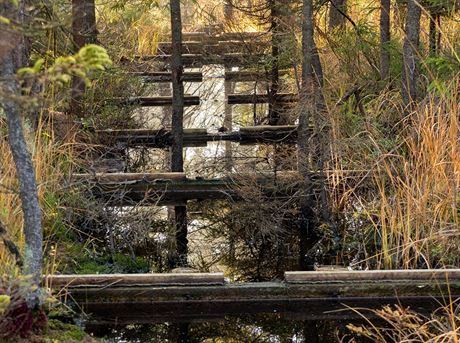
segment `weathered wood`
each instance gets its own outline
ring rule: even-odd
[[[158,96],[154,97],[131,97],[127,99],[112,99],[111,102],[115,101],[117,103],[121,105],[131,106],[152,107],[171,106],[173,102],[172,97],[164,96]],[[184,96],[184,106],[194,106],[200,104],[200,100],[199,96]]]
[[[162,286],[181,286],[185,287],[189,286],[206,285],[224,285],[224,279],[223,273],[157,273],[155,274],[106,274],[66,275],[52,275],[43,277],[43,283],[51,288],[102,288],[109,287],[113,288],[118,287],[153,286],[157,287]]]
[[[225,76],[225,81],[240,82],[263,81],[269,81],[270,77],[271,76],[267,73],[263,72],[249,71],[226,71]],[[279,75],[285,75],[289,73],[289,70],[281,70]]]
[[[275,174],[271,173],[261,174],[237,174],[218,179],[178,179],[149,177],[145,174],[132,174],[127,180],[122,174],[77,174],[72,178],[75,185],[86,185],[94,196],[104,201],[107,205],[116,206],[151,205],[178,205],[190,200],[203,200],[230,199],[237,200],[241,198],[239,193],[241,186],[254,185],[261,188],[267,196],[276,197],[292,196],[296,190],[295,184],[299,182],[298,174],[294,172],[280,172]]]
[[[256,104],[269,103],[271,99],[268,94],[233,94],[228,96],[228,104]],[[274,101],[280,103],[293,103],[298,101],[298,96],[295,94],[290,94],[280,93],[275,95]]]
[[[223,41],[233,40],[246,41],[250,41],[255,39],[262,38],[269,36],[271,32],[226,32],[219,34],[210,34],[206,32],[183,32],[182,35],[184,42],[191,41],[198,41],[209,40],[213,39]],[[167,36],[163,38],[166,38],[171,39]]]
[[[239,41],[219,41],[218,38],[213,40],[190,42],[184,42],[182,46],[183,52],[186,54],[220,55],[228,53],[243,53],[250,54],[263,52],[263,51],[268,45],[267,43],[260,41],[255,44],[252,40],[247,42]],[[160,42],[158,45],[158,53],[167,54],[171,54],[172,48],[171,42]]]
[[[215,78],[223,78],[227,81],[234,82],[257,82],[268,81],[270,77],[267,73],[263,72],[249,71],[226,71],[225,75],[220,76]],[[172,81],[170,72],[130,72],[129,75],[134,76],[142,77],[145,83],[166,83]],[[183,82],[203,82],[203,77],[202,73],[198,72],[185,72],[182,78]],[[281,70],[279,75],[285,75],[289,73],[289,70]]]
[[[182,61],[185,68],[197,68],[205,65],[216,64],[223,65],[226,67],[246,67],[265,63],[264,62],[264,54],[255,54],[249,55],[246,53],[227,53],[229,54],[217,55],[191,54],[182,54]],[[134,56],[134,61],[144,61],[166,63],[170,63],[171,59],[171,55],[167,54],[158,54],[156,55]],[[126,58],[121,61],[132,61],[132,59],[126,59]]]
[[[376,275],[375,279],[370,278],[354,280],[352,276],[344,277],[343,273],[321,277],[322,273],[312,272],[319,275],[317,279],[298,283],[269,282],[228,284],[220,282],[220,275],[216,277],[219,285],[202,285],[190,284],[186,286],[168,285],[158,286],[151,284],[140,286],[133,283],[126,287],[117,282],[117,276],[109,277],[101,282],[90,284],[84,279],[79,288],[76,283],[67,288],[71,296],[65,299],[72,299],[91,316],[93,321],[118,322],[144,322],[162,320],[169,316],[175,320],[205,316],[257,313],[295,314],[317,319],[336,318],[346,315],[350,316],[353,312],[344,312],[346,306],[374,308],[391,303],[410,305],[420,310],[428,310],[437,307],[446,294],[454,301],[460,297],[460,280],[458,270],[449,271],[430,271],[435,274],[440,274],[439,278],[434,279],[425,271],[413,270],[407,278],[397,276],[400,271],[391,271],[369,272],[369,275]],[[80,277],[76,275],[60,282],[60,286],[54,283],[53,288],[60,289],[67,280]],[[380,275],[387,274],[397,279],[382,279]],[[447,272],[448,278],[440,277]]]
[[[404,281],[421,281],[430,282],[443,281],[447,282],[452,281],[460,281],[460,269],[439,269],[433,270],[425,269],[423,270],[379,270],[357,271],[301,271],[285,272],[285,279],[287,283],[312,283],[319,282],[323,283],[338,282],[349,282],[353,283],[364,282],[381,282],[392,283]]]
[[[163,83],[172,82],[172,77],[170,72],[132,72],[128,75],[142,77],[145,83]],[[187,72],[183,74],[182,79],[183,82],[203,82],[203,76],[201,72]]]
[[[254,144],[258,143],[273,144],[279,143],[288,144],[295,144],[297,135],[297,128],[295,125],[277,126],[270,126],[245,127],[238,131],[226,132],[208,133],[206,129],[184,129],[184,147],[199,147],[206,146],[207,142],[220,141],[224,141],[237,142],[241,144]],[[128,130],[95,130],[99,140],[102,144],[113,145],[113,141],[132,147],[139,146],[157,148],[164,148],[171,145],[170,131],[163,129],[152,130],[138,129],[130,129]]]
[[[149,182],[156,183],[154,182],[175,181],[182,181],[187,179],[185,173],[181,172],[165,172],[161,173],[106,173],[84,174],[74,174],[71,179],[76,182],[87,182],[89,178],[91,181],[96,182],[102,184],[127,184],[135,182]]]

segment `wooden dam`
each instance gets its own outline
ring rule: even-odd
[[[297,122],[282,122],[283,113],[299,105],[299,94],[279,92],[280,77],[286,73],[286,67],[272,63],[268,71],[258,68],[268,54],[275,62],[279,59],[273,32],[222,32],[217,33],[201,32],[182,33],[182,40],[172,36],[172,41],[161,42],[155,55],[127,57],[122,61],[128,75],[149,84],[173,83],[173,95],[141,96],[123,98],[105,99],[106,104],[137,107],[158,107],[173,106],[174,116],[172,125],[154,129],[96,128],[94,132],[95,144],[128,152],[131,148],[180,150],[184,148],[205,147],[211,142],[238,143],[243,146],[262,144],[281,146],[294,146],[299,136]],[[286,271],[277,280],[266,282],[230,282],[220,273],[190,273],[87,275],[49,275],[42,282],[66,301],[76,303],[78,307],[91,315],[90,319],[100,323],[139,323],[174,320],[190,321],[246,313],[276,313],[294,315],[304,319],[339,318],[353,314],[343,312],[345,306],[373,307],[388,303],[400,303],[426,309],[460,296],[460,269],[443,270],[313,271]],[[291,170],[253,174],[237,173],[229,167],[227,173],[218,178],[190,177],[182,162],[177,165],[172,162],[169,170],[140,173],[127,170],[110,173],[96,171],[71,175],[68,180],[72,186],[80,187],[109,206],[117,207],[136,206],[175,206],[175,217],[177,252],[182,258],[178,266],[187,266],[187,219],[186,214],[188,202],[211,200],[235,201],[240,199],[238,188],[249,181],[269,199],[296,197],[303,178],[295,171]],[[184,128],[184,107],[197,106],[204,100],[195,94],[184,95],[183,82],[198,84],[203,82],[203,73],[195,69],[215,64],[225,67],[225,72],[221,77],[227,84],[264,82],[270,85],[265,93],[237,94],[230,92],[225,94],[225,116],[221,130],[210,130],[205,127]],[[231,106],[267,104],[268,114],[264,124],[236,127],[232,125]],[[182,126],[177,127],[177,116]],[[312,170],[313,178],[319,173]]]

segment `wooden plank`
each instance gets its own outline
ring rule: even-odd
[[[246,127],[242,128],[238,131],[226,132],[208,133],[206,129],[184,129],[184,147],[199,147],[206,146],[207,142],[226,141],[236,142],[242,144],[257,144],[255,143],[268,144],[282,143],[285,144],[295,144],[297,135],[297,126],[293,125],[287,125],[285,126],[268,126]],[[131,129],[125,130],[95,130],[101,144],[113,145],[114,141],[133,147],[139,146],[157,148],[164,148],[170,146],[172,143],[170,131],[165,129],[148,130],[142,129]]]
[[[240,82],[263,81],[269,81],[270,79],[270,75],[269,73],[253,71],[226,71],[225,76],[225,81]],[[280,72],[280,76],[289,74],[289,70],[281,70]]]
[[[353,280],[350,276],[346,282],[331,282],[329,276],[307,282],[297,283],[288,282],[226,283],[215,285],[199,285],[177,286],[172,284],[160,286],[148,285],[139,286],[134,283],[128,286],[112,285],[113,280],[108,279],[101,283],[88,284],[86,280],[82,280],[81,287],[69,287],[70,297],[94,319],[125,321],[161,320],[169,316],[176,318],[192,318],[202,316],[260,313],[294,314],[306,316],[311,319],[330,319],[344,314],[345,305],[354,307],[377,308],[390,303],[408,305],[418,309],[430,309],[438,307],[447,294],[453,302],[460,298],[460,279],[455,271],[451,271],[449,280],[441,277],[445,270],[437,270],[433,272],[440,279],[431,279],[426,271],[414,270],[407,279],[396,276],[396,280],[380,279],[381,275],[370,271],[376,278]],[[62,288],[55,284],[54,289]],[[60,292],[64,297],[66,292]],[[320,275],[323,273],[313,272]]]
[[[153,183],[161,181],[183,181],[187,179],[185,173],[175,172],[165,172],[163,173],[106,173],[84,174],[73,174],[71,179],[77,182],[89,182],[87,181],[96,182],[102,184],[129,184],[135,182],[140,182]]]
[[[128,74],[134,76],[142,77],[145,83],[163,83],[172,82],[172,74],[169,72],[132,72]],[[203,82],[203,76],[201,72],[185,72],[182,77],[183,82]]]
[[[269,95],[265,94],[230,94],[228,97],[228,104],[258,104],[269,103],[270,99]],[[297,94],[293,94],[289,93],[287,94],[281,93],[276,96],[274,100],[279,103],[293,103],[298,101],[298,97]]]
[[[192,42],[185,42],[182,46],[183,54],[192,54],[198,55],[202,54],[207,55],[219,55],[231,53],[241,53],[250,54],[261,53],[269,46],[267,42],[258,42],[254,45],[254,41],[236,41],[232,40],[228,41],[219,41],[218,38],[212,40]],[[157,54],[164,54],[168,55],[171,54],[172,48],[172,42],[159,42]]]
[[[183,63],[185,68],[197,68],[206,65],[216,64],[223,65],[227,67],[245,67],[263,64],[265,56],[264,54],[257,54],[249,55],[245,53],[227,53],[229,54],[217,55],[193,54],[183,54],[182,57]],[[155,55],[135,56],[133,59],[122,59],[122,61],[144,61],[166,63],[170,63],[171,55],[167,54],[159,54]]]
[[[361,271],[323,271],[319,272],[315,271],[308,272],[304,271],[285,272],[285,279],[287,283],[315,283],[319,282],[323,283],[340,282],[338,283],[349,282],[353,283],[362,282],[383,282],[416,281],[460,281],[460,269],[448,269],[428,270],[383,270]]]
[[[151,107],[172,106],[172,97],[168,96],[157,96],[155,97],[131,97],[127,99],[113,99],[119,104],[121,105],[132,106]],[[199,96],[184,96],[184,106],[195,106],[200,104],[200,100]]]
[[[218,179],[205,179],[201,178],[180,180],[170,179],[158,179],[140,174],[136,178],[134,173],[128,180],[124,181],[125,175],[121,174],[79,174],[71,179],[75,186],[87,186],[92,195],[111,206],[130,206],[139,205],[158,206],[182,204],[190,200],[201,200],[231,199],[236,200],[240,199],[239,190],[242,186],[254,184],[261,188],[265,193],[267,197],[281,197],[292,196],[297,190],[296,186],[299,181],[298,172],[280,172],[275,174],[271,173],[261,174],[237,174]]]
[[[53,275],[45,276],[43,281],[45,285],[51,288],[87,288],[124,287],[147,286],[153,286],[157,287],[164,286],[181,286],[185,287],[189,286],[206,285],[224,285],[224,279],[223,273],[153,273],[151,274],[97,274],[75,275]]]

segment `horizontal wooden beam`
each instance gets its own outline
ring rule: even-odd
[[[366,278],[353,279],[357,275],[350,272],[331,273],[313,272],[316,276],[299,282],[221,283],[221,273],[211,277],[211,281],[219,284],[194,284],[185,280],[191,276],[184,276],[179,282],[187,282],[187,285],[170,284],[164,283],[159,286],[150,281],[145,284],[139,284],[140,280],[124,285],[119,281],[125,278],[136,278],[136,276],[113,275],[101,276],[89,275],[86,280],[77,275],[62,276],[49,276],[53,289],[60,289],[72,279],[80,281],[67,287],[67,292],[59,292],[65,301],[70,299],[78,303],[78,307],[90,314],[91,321],[98,323],[136,323],[162,321],[169,317],[172,321],[183,320],[194,320],[204,317],[273,313],[279,316],[287,315],[302,319],[318,319],[349,318],[355,312],[348,307],[376,308],[389,304],[400,304],[428,312],[438,307],[448,295],[450,302],[460,298],[460,286],[459,269],[454,270],[445,270],[381,271],[366,271]],[[194,282],[208,282],[195,278]],[[381,278],[384,274],[389,278]],[[205,280],[210,276],[206,273]]]
[[[255,54],[249,55],[246,53],[227,53],[229,54],[217,55],[191,54],[182,54],[182,61],[185,68],[196,68],[201,67],[204,65],[213,65],[211,64],[223,65],[226,67],[248,67],[263,64],[265,56],[264,54]],[[134,59],[123,58],[121,62],[130,62],[134,61],[145,62],[149,62],[170,63],[171,59],[171,54],[157,54],[155,55],[134,56]]]
[[[271,100],[269,95],[265,94],[229,94],[228,97],[228,104],[258,104],[269,103]],[[281,103],[293,103],[298,101],[298,95],[289,93],[290,94],[277,94],[273,100],[274,102]]]
[[[44,277],[43,282],[48,288],[62,288],[66,287],[77,288],[125,287],[144,286],[181,286],[212,285],[224,285],[224,279],[223,273],[153,273],[151,274],[106,274],[68,275],[52,275]]]
[[[131,106],[151,107],[172,106],[172,97],[168,96],[157,96],[155,97],[132,97],[125,99],[112,99],[108,102],[114,102],[120,105]],[[200,100],[199,96],[190,96],[186,95],[184,98],[184,106],[194,106],[200,104]]]
[[[184,147],[199,147],[206,146],[208,142],[225,141],[236,142],[242,144],[254,144],[258,143],[267,144],[276,144],[280,143],[287,144],[295,144],[297,136],[297,126],[293,125],[277,126],[267,126],[243,127],[238,131],[209,133],[206,129],[184,129],[183,141]],[[127,147],[134,147],[138,146],[156,148],[165,148],[172,144],[171,130],[159,129],[155,130],[133,129],[128,130],[122,129],[120,130],[95,130],[99,140],[102,144],[113,145],[114,142],[122,143]]]
[[[316,272],[294,271],[285,273],[285,280],[289,283],[307,283],[305,284],[320,282],[324,283],[347,282],[355,283],[364,282],[389,282],[412,281],[435,282],[440,281],[449,282],[449,280],[455,281],[460,281],[460,269],[424,269],[422,270],[374,270],[358,271],[354,270],[348,271],[326,271]]]
[[[220,78],[230,82],[255,82],[270,81],[270,75],[264,72],[250,71],[226,71],[225,75],[214,77],[218,79]],[[163,83],[172,82],[172,77],[170,72],[130,72],[129,75],[134,76],[142,77],[145,83]],[[203,82],[203,74],[200,72],[187,72],[183,74],[182,81],[187,82]],[[280,71],[280,75],[285,75],[289,73],[289,69]]]
[[[219,41],[218,38],[214,40],[184,42],[182,46],[182,54],[223,55],[221,54],[239,53],[251,54],[262,53],[269,46],[268,42],[259,41],[255,43],[254,41]],[[172,42],[158,42],[157,54],[172,54]]]
[[[142,77],[144,82],[149,83],[163,83],[172,82],[172,74],[169,72],[132,72],[128,75]],[[185,72],[182,77],[182,82],[203,82],[203,76],[201,72]]]
[[[236,41],[236,40],[241,41],[250,41],[256,39],[268,37],[270,36],[270,32],[231,32],[217,33],[215,34],[202,31],[196,32],[183,32],[182,37],[184,42],[191,41],[217,40],[223,41],[227,41],[231,40]]]
[[[263,174],[240,174],[230,175],[224,178],[212,179],[185,179],[169,178],[163,173],[161,178],[157,178],[143,174],[138,174],[138,178],[133,173],[128,179],[121,173],[106,174],[102,173],[92,174],[77,174],[72,177],[72,183],[76,186],[86,186],[91,193],[109,206],[166,205],[176,205],[183,204],[190,200],[202,200],[231,199],[236,200],[240,198],[239,190],[241,186],[250,185],[261,188],[267,196],[276,197],[292,196],[297,190],[297,184],[301,180],[297,172],[280,172],[275,174],[271,173]]]

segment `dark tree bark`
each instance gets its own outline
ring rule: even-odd
[[[171,134],[172,138],[171,155],[171,172],[183,172],[183,126],[184,104],[184,87],[182,79],[183,72],[182,53],[182,28],[181,17],[180,0],[170,0],[172,40],[172,56],[171,61],[173,94],[172,101],[172,123]],[[176,238],[177,252],[177,264],[182,266],[187,265],[188,242],[187,237],[187,211],[186,206],[175,206],[175,213]]]
[[[417,78],[418,74],[417,70],[419,41],[420,39],[420,30],[421,8],[419,4],[416,0],[408,0],[405,28],[405,36],[403,48],[403,59],[402,82],[402,94],[403,104],[405,108],[405,114],[408,114],[416,100],[417,90]]]
[[[33,276],[34,283],[39,286],[42,269],[42,245],[43,239],[41,217],[41,211],[38,196],[35,172],[31,156],[28,150],[22,126],[21,113],[25,110],[20,108],[19,102],[21,93],[19,84],[15,76],[16,69],[27,65],[28,55],[24,37],[16,32],[12,31],[6,25],[0,24],[0,30],[3,36],[0,40],[3,44],[0,54],[0,68],[1,106],[7,118],[8,138],[16,169],[22,206],[24,222],[25,249],[23,273]],[[3,2],[0,6],[0,15],[15,21],[21,25],[24,21],[24,3],[20,1],[17,6],[10,2]],[[29,305],[34,305],[38,300],[33,293]]]
[[[270,72],[269,104],[269,125],[277,125],[279,120],[279,112],[276,105],[276,95],[278,94],[279,86],[279,66],[280,44],[280,35],[279,22],[280,18],[279,7],[280,5],[278,0],[270,0],[271,18],[272,48],[272,62]]]
[[[88,44],[97,44],[97,30],[96,25],[95,4],[94,0],[72,0],[72,36],[75,53],[81,48]],[[71,113],[77,117],[84,117],[84,107],[82,103],[85,90],[85,83],[80,77],[74,77],[72,81],[72,97],[70,107]]]
[[[303,5],[302,12],[303,16],[302,27],[302,49],[303,53],[302,68],[302,83],[300,91],[301,111],[299,116],[298,135],[298,148],[297,152],[298,164],[298,169],[303,178],[302,187],[302,194],[299,201],[300,214],[299,223],[299,264],[301,269],[306,270],[313,270],[313,265],[314,261],[308,256],[308,252],[316,239],[316,235],[314,229],[315,214],[312,206],[314,202],[312,195],[313,189],[310,174],[311,165],[310,162],[310,150],[311,138],[309,130],[311,119],[314,115],[315,107],[315,86],[316,82],[313,68],[314,56],[316,52],[314,40],[313,11],[312,0],[303,0]]]
[[[438,31],[437,24],[439,21],[440,16],[435,11],[431,10],[430,9],[429,24],[429,50],[431,55],[436,55],[438,51],[439,47],[438,46]]]
[[[390,27],[390,0],[381,0],[380,17],[380,76],[383,81],[389,77],[390,69],[390,52],[388,48],[389,43],[391,38]]]
[[[333,29],[339,27],[343,26],[345,23],[345,18],[343,14],[347,13],[347,9],[346,0],[330,0],[329,17],[329,28]]]

